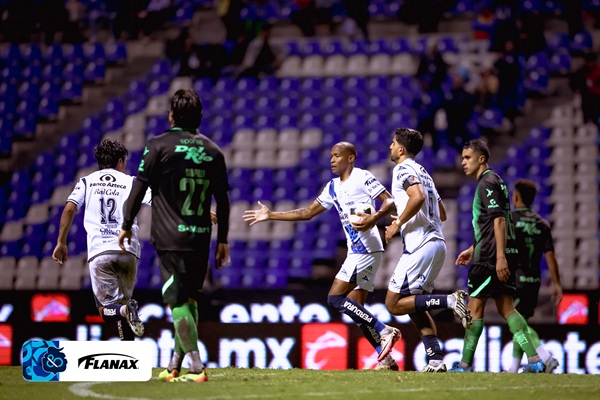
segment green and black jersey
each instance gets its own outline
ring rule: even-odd
[[[528,281],[524,283],[540,283],[540,264],[543,253],[550,251],[554,251],[554,244],[550,224],[538,214],[530,208],[518,208],[513,211],[512,215],[516,230],[517,241],[524,244],[523,254],[519,254],[520,266],[525,277],[519,277]]]
[[[496,264],[496,243],[494,231],[494,219],[500,217],[504,217],[506,221],[506,246],[507,260],[513,258],[508,255],[518,253],[515,243],[515,233],[510,210],[510,205],[507,187],[501,178],[491,169],[487,169],[480,175],[472,206],[473,214],[473,218],[472,223],[474,231],[474,251],[472,264],[484,265],[490,268],[495,268]],[[515,266],[509,260],[509,266],[511,269]]]
[[[217,145],[205,136],[199,133],[174,128],[148,141],[145,149],[136,180],[128,200],[124,207],[124,229],[128,229],[139,209],[140,199],[148,186],[152,188],[152,242],[157,250],[168,251],[190,251],[197,250],[200,244],[210,240],[211,234],[210,208],[212,197],[216,200],[217,207],[218,229],[217,239],[219,243],[227,243],[229,217],[228,176],[223,154]]]

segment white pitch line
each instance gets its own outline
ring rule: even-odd
[[[124,397],[117,395],[99,394],[90,389],[94,385],[111,382],[86,382],[70,385],[69,390],[76,395],[82,397],[90,397],[98,399],[117,400],[154,400],[147,398],[136,398]],[[204,397],[205,400],[249,399],[264,398],[281,398],[281,393],[268,394],[263,393],[259,394],[237,395],[228,395]],[[353,390],[352,394],[396,393],[423,392],[423,387],[418,388],[404,388],[388,389],[383,391],[361,390]],[[340,396],[347,395],[347,392],[308,392],[301,395],[308,397]],[[489,387],[459,387],[455,388],[445,388],[444,391],[480,391],[489,389]],[[526,386],[514,386],[502,388],[504,390],[536,389],[530,385]],[[566,385],[555,385],[554,388],[574,388],[587,387],[590,385],[574,385],[568,384]]]

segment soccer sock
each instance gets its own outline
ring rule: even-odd
[[[524,352],[523,350],[517,341],[515,336],[513,336],[513,358],[511,366],[508,371],[508,372],[513,373],[517,373],[520,366],[521,362]]]
[[[426,357],[428,363],[431,360],[443,360],[442,353],[438,339],[435,335],[423,335],[422,338],[422,342],[425,348],[426,352]]]
[[[380,338],[379,334],[375,331],[375,329],[365,324],[362,323],[358,324],[358,325],[362,332],[364,336],[372,346],[377,352],[378,355],[381,351]]]
[[[131,341],[135,340],[135,335],[128,323],[124,319],[120,319],[122,320],[117,321],[117,327],[119,338],[124,341]]]
[[[415,311],[420,311],[448,308],[448,300],[447,302],[448,295],[415,295]]]
[[[543,361],[547,361],[551,356],[551,355],[547,350],[543,344],[542,344],[536,331],[534,330],[528,325],[528,332],[530,335],[532,342],[532,344],[535,348],[539,356]]]
[[[105,322],[116,322],[125,318],[121,315],[120,308],[124,306],[115,303],[104,306],[101,315]]]
[[[185,355],[185,352],[178,336],[176,334],[175,341],[175,345],[174,352],[179,354],[181,355],[181,359],[179,362],[179,366],[175,368],[180,368],[181,364],[181,362],[183,359],[183,355]],[[199,316],[197,303],[188,303],[188,305],[190,309],[191,314],[197,327]]]
[[[198,351],[197,341],[198,337],[197,327],[188,303],[178,303],[173,305],[172,312],[176,338],[178,337],[184,354],[192,351]]]
[[[521,348],[524,350],[528,357],[529,363],[537,362],[539,358],[535,349],[532,343],[531,337],[528,331],[528,326],[525,320],[519,312],[515,311],[514,313],[509,316],[506,320],[511,332]]]
[[[482,317],[481,319],[473,320],[471,326],[465,330],[465,335],[464,339],[463,352],[461,362],[463,368],[471,366],[473,361],[474,356],[478,341],[483,331],[484,325],[484,320]]]
[[[328,298],[328,304],[335,308],[342,313],[348,315],[357,325],[365,324],[373,328],[380,333],[386,328],[386,325],[381,322],[360,304],[352,299],[339,295],[330,295]]]

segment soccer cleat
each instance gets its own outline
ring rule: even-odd
[[[465,291],[459,290],[451,294],[451,295],[455,300],[454,306],[452,308],[453,311],[458,318],[461,319],[462,324],[465,329],[469,328],[472,324],[472,318],[470,312],[467,308],[466,299],[468,295]]]
[[[401,338],[401,334],[399,330],[390,326],[386,326],[386,327],[380,334],[380,339],[381,351],[378,357],[378,363],[385,359],[388,354],[392,351],[394,343]]]
[[[166,370],[161,371],[158,377],[161,381],[170,381],[175,378],[179,377],[179,372],[177,369],[173,369],[170,373],[168,369],[164,369]]]
[[[127,303],[127,315],[126,319],[132,330],[137,337],[142,336],[144,332],[144,327],[142,322],[139,317],[138,312],[138,305],[136,300],[132,299]]]
[[[472,367],[463,368],[460,364],[460,362],[454,362],[452,368],[447,372],[473,372],[473,367],[471,366]]]
[[[552,373],[559,365],[559,363],[557,359],[551,356],[549,359],[544,362],[545,366],[545,373]]]
[[[433,373],[442,372],[447,372],[447,368],[445,364],[442,362],[437,365],[433,365],[430,363],[425,366],[420,372],[425,373],[429,372]]]
[[[384,370],[388,369],[394,371],[398,371],[399,367],[397,363],[391,356],[392,355],[388,355],[384,360],[380,362],[375,366],[374,370]]]
[[[208,381],[208,377],[206,368],[203,368],[201,372],[199,374],[193,373],[188,373],[172,379],[170,382],[206,382]]]
[[[546,368],[543,362],[544,361],[539,360],[538,362],[528,364],[523,368],[522,373],[541,373],[545,372],[545,368]]]

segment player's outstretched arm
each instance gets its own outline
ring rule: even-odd
[[[455,263],[455,265],[461,265],[465,266],[469,264],[472,260],[473,256],[473,246],[470,246],[470,247],[459,254]]]
[[[270,220],[291,221],[300,221],[309,220],[326,210],[320,203],[314,200],[309,207],[287,211],[275,212],[270,210],[258,200],[259,210],[246,210],[243,217],[245,222],[250,222],[250,227],[256,223]]]
[[[66,243],[68,234],[72,225],[76,211],[77,211],[77,207],[73,202],[68,201],[65,206],[62,213],[60,222],[58,238],[57,239],[57,243],[52,256],[57,263],[62,265],[64,261],[66,261],[68,257],[68,248]]]

